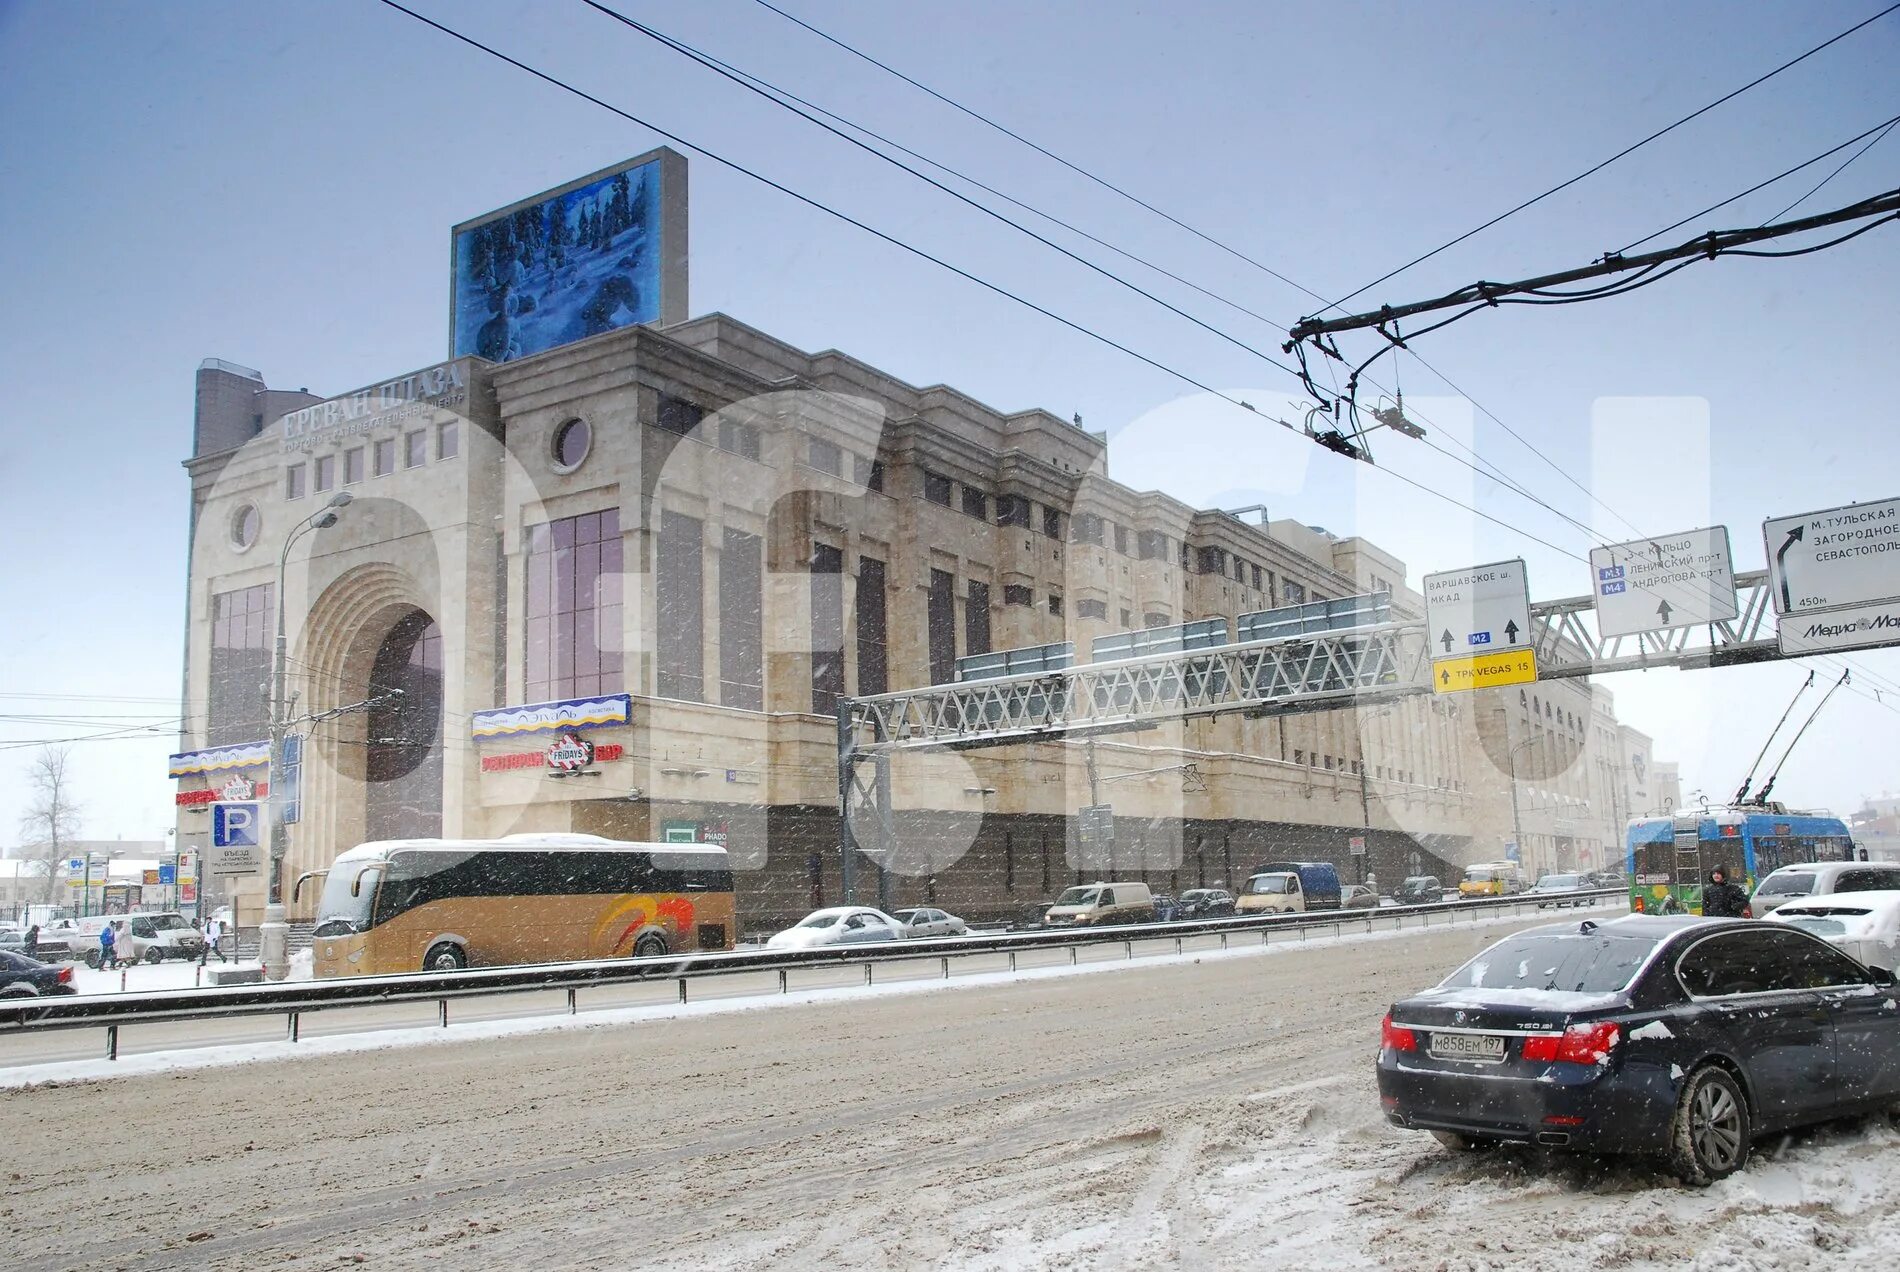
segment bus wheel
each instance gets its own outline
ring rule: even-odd
[[[423,961],[423,971],[445,971],[466,969],[467,965],[466,955],[460,947],[450,943],[444,942],[430,947]]]
[[[633,957],[647,957],[662,956],[668,953],[668,946],[665,937],[657,933],[647,933],[637,940],[633,950]]]

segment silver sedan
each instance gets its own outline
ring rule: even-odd
[[[959,936],[968,934],[968,927],[964,920],[940,909],[925,907],[898,909],[893,916],[902,926],[908,938]]]

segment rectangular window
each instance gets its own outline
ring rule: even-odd
[[[530,526],[527,535],[525,695],[530,702],[566,699],[621,690],[623,685],[622,624],[622,549],[617,508]]]
[[[1306,594],[1304,586],[1291,580],[1286,580],[1283,585],[1284,599],[1287,605],[1303,604],[1306,600]]]
[[[1107,607],[1105,601],[1097,600],[1083,600],[1078,603],[1078,617],[1084,619],[1107,620]]]
[[[758,428],[751,424],[722,418],[719,424],[719,448],[755,461],[760,459],[760,436]]]
[[[998,525],[1016,528],[1028,528],[1030,524],[1031,508],[1029,500],[1019,495],[1003,495],[998,497],[996,521]]]
[[[415,468],[425,464],[427,457],[427,439],[425,430],[414,430],[404,436],[404,467]]]
[[[1048,537],[1059,539],[1063,538],[1063,514],[1057,508],[1045,507],[1043,511],[1043,533]]]
[[[362,481],[364,474],[364,447],[353,447],[343,451],[343,480],[345,485],[354,484]]]
[[[379,439],[372,444],[372,471],[375,476],[386,476],[394,473],[396,460],[396,443],[394,439]]]
[[[859,558],[856,604],[857,666],[857,691],[861,696],[888,692],[888,659],[885,562],[868,557]]]
[[[656,425],[662,430],[682,436],[692,433],[704,417],[704,410],[695,404],[668,394],[662,394],[659,400]]]
[[[1140,560],[1160,560],[1166,558],[1168,549],[1168,537],[1160,531],[1142,530],[1137,533],[1137,555]]]
[[[220,746],[260,740],[269,734],[265,689],[271,673],[271,619],[273,612],[273,588],[268,583],[212,595],[207,716],[207,746]]]
[[[288,465],[285,471],[285,498],[292,500],[304,497],[306,490],[306,469],[303,463]]]
[[[1028,585],[1006,584],[1003,590],[1004,604],[1012,606],[1033,606],[1033,591]]]
[[[1071,520],[1071,543],[1101,546],[1104,542],[1104,524],[1102,518],[1095,514],[1085,513],[1078,513]]]
[[[953,577],[949,572],[933,569],[931,573],[927,604],[928,654],[930,683],[935,684],[951,683],[955,674],[956,648]]]
[[[1169,626],[1172,621],[1170,616],[1165,612],[1152,611],[1144,613],[1143,617],[1144,627],[1150,629]]]
[[[964,514],[983,520],[988,520],[989,512],[989,499],[985,492],[965,485],[962,490],[961,505]]]
[[[1119,554],[1126,556],[1129,554],[1129,548],[1127,527],[1119,524],[1113,524],[1113,540],[1115,551]]]
[[[701,702],[704,697],[703,528],[699,519],[662,509],[655,586],[657,644],[656,691],[658,697]]]
[[[315,458],[313,465],[314,491],[323,492],[332,489],[335,483],[335,456],[326,455]]]
[[[755,712],[763,709],[763,668],[762,539],[729,527],[724,529],[719,578],[720,704]]]
[[[1237,581],[1245,583],[1246,579],[1247,563],[1236,555],[1233,561],[1233,578]]]
[[[971,579],[968,585],[965,615],[965,656],[991,652],[990,590],[988,584]]]
[[[1263,589],[1263,573],[1262,568],[1256,564],[1251,566],[1251,585],[1254,590],[1258,591]]]
[[[1202,574],[1224,575],[1226,567],[1226,551],[1220,548],[1203,546],[1198,553],[1198,569]]]
[[[1186,540],[1181,540],[1178,545],[1178,561],[1180,568],[1184,571],[1191,569],[1192,556],[1190,546]]]
[[[823,439],[813,438],[809,440],[808,455],[808,465],[819,471],[836,476],[842,476],[844,471],[844,454],[840,446],[833,442]]]
[[[951,506],[952,483],[948,477],[927,471],[924,474],[924,495],[927,501],[947,508]]]
[[[459,421],[448,421],[438,426],[436,454],[437,461],[455,458],[459,452]]]
[[[1305,766],[1305,751],[1302,749],[1295,749],[1293,762],[1297,765]]]
[[[1059,594],[1051,592],[1048,597],[1048,609],[1050,614],[1059,617],[1064,615],[1063,597]]]
[[[812,680],[812,710],[822,714],[835,714],[838,702],[845,692],[844,641],[843,555],[840,548],[815,542],[810,565]]]
[[[856,483],[863,486],[869,491],[882,493],[884,489],[884,468],[881,461],[860,456],[853,455],[853,478]]]
[[[1120,627],[1124,630],[1132,629],[1132,611],[1126,608],[1119,609],[1119,619]]]

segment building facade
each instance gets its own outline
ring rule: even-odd
[[[264,797],[272,634],[282,605],[292,732],[303,737],[286,879],[319,870],[363,839],[553,831],[721,842],[733,856],[747,926],[769,926],[839,898],[836,708],[840,699],[952,679],[959,657],[1068,639],[1083,652],[1097,636],[1371,592],[1389,592],[1395,618],[1423,612],[1401,559],[1375,545],[1284,519],[1260,524],[1111,479],[1106,438],[1042,411],[1000,413],[945,386],[916,387],[838,352],[806,353],[721,314],[664,326],[624,328],[498,366],[463,357],[331,399],[269,389],[256,372],[212,360],[199,369],[185,695],[189,727],[174,758],[181,845],[203,845],[213,801]],[[899,836],[891,860],[865,861],[858,899],[939,903],[977,917],[1012,913],[1083,877],[1144,877],[1160,890],[1238,884],[1259,861],[1286,856],[1334,858],[1350,876],[1452,873],[1517,849],[1534,868],[1600,865],[1634,802],[1630,741],[1606,693],[1569,681],[1297,716],[1190,721],[1102,739],[1091,748],[1062,742],[900,757],[892,774]],[[1083,848],[1071,814],[1095,799],[1115,805],[1113,846]],[[313,889],[285,885],[292,917],[309,917]],[[263,899],[254,877],[238,884],[247,911]]]

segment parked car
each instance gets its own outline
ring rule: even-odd
[[[1011,930],[1035,930],[1045,926],[1044,919],[1047,912],[1054,904],[1054,900],[1045,900],[1034,903],[1026,903],[1019,907],[1009,926]]]
[[[1236,897],[1225,889],[1188,889],[1180,895],[1176,918],[1186,920],[1232,916],[1235,912]]]
[[[905,929],[905,935],[910,938],[959,936],[968,934],[968,927],[964,920],[943,910],[929,907],[897,909],[892,916]]]
[[[1342,894],[1341,909],[1366,909],[1377,908],[1381,898],[1371,886],[1354,884],[1346,886]]]
[[[1097,926],[1127,923],[1151,922],[1155,920],[1153,897],[1147,885],[1142,883],[1103,882],[1069,888],[1059,896],[1043,917],[1046,926]]]
[[[25,929],[21,925],[11,922],[0,923],[0,951],[24,952]]]
[[[775,934],[766,941],[766,948],[805,948],[818,946],[893,941],[907,938],[906,928],[897,919],[874,908],[847,906],[826,908],[815,911],[797,924]]]
[[[1152,898],[1156,921],[1171,921],[1180,917],[1179,913],[1180,905],[1178,900],[1174,895],[1155,893]]]
[[[55,966],[14,951],[0,951],[0,1000],[77,993],[73,983],[74,969],[71,965]]]
[[[1444,890],[1439,878],[1429,876],[1412,876],[1403,880],[1394,891],[1393,898],[1402,904],[1412,905],[1438,903]]]
[[[1518,1141],[1563,1150],[1662,1157],[1684,1182],[1701,1186],[1743,1168],[1756,1138],[1814,1122],[1891,1107],[1900,1097],[1900,990],[1888,971],[1870,969],[1793,923],[1633,915],[1602,923],[1587,920],[1521,931],[1493,945],[1433,988],[1395,1004],[1383,1021],[1376,1073],[1385,1116],[1400,1127],[1428,1130],[1454,1151]]]
[[[1237,914],[1277,914],[1303,912],[1307,908],[1304,890],[1298,873],[1284,871],[1266,871],[1249,877],[1236,903]]]
[[[1590,898],[1581,894],[1588,888],[1585,875],[1564,873],[1542,875],[1528,890],[1527,895],[1537,899],[1538,908],[1556,905],[1585,905],[1590,903]]]
[[[1753,917],[1764,917],[1784,903],[1807,897],[1878,890],[1900,890],[1900,866],[1851,862],[1816,862],[1781,866],[1760,880],[1749,903]]]
[[[1900,967],[1900,889],[1838,894],[1787,902],[1767,916],[1770,921],[1787,923],[1822,938],[1864,964],[1893,971]]]

